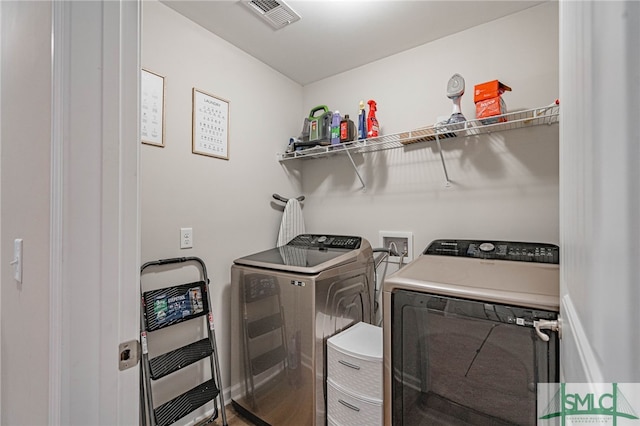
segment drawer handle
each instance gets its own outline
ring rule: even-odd
[[[353,410],[357,412],[361,411],[360,410],[358,407],[351,404],[341,399],[338,399],[339,404],[340,403],[346,407]]]
[[[348,366],[346,367],[352,368],[358,370],[360,369],[360,366],[353,364],[350,363],[346,361],[340,360],[338,362],[343,365]]]

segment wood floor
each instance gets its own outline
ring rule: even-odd
[[[287,424],[299,426],[313,424],[314,411],[312,401],[314,397],[313,390],[313,371],[308,368],[302,368],[299,375],[292,381],[293,377],[283,373],[276,376],[256,391],[256,406],[254,414],[274,425],[283,425]],[[225,406],[228,426],[256,426],[255,423],[243,416],[235,410],[234,405],[230,403]],[[218,418],[208,425],[222,426],[222,417],[219,412]],[[249,402],[241,397],[237,402],[248,407]]]

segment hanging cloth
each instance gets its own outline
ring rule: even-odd
[[[286,203],[281,222],[280,228],[276,245],[279,247],[286,244],[298,235],[305,233],[305,226],[300,203],[296,198],[291,198]]]

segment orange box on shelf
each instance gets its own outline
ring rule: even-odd
[[[490,124],[507,121],[505,117],[493,118],[487,118],[505,114],[507,113],[506,105],[501,96],[505,91],[511,91],[511,88],[497,80],[494,80],[474,86],[474,102],[476,106],[476,118],[481,120],[481,124]]]
[[[501,95],[506,91],[511,91],[512,89],[508,86],[504,84],[497,80],[482,83],[474,86],[474,103],[484,100],[497,97]]]
[[[502,97],[498,96],[496,97],[480,101],[476,103],[476,118],[481,120],[481,124],[491,124],[499,122],[507,122],[506,117],[487,118],[506,114],[506,105]]]

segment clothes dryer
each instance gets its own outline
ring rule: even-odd
[[[235,409],[258,424],[285,425],[324,425],[326,420],[326,339],[358,322],[373,323],[374,275],[373,251],[368,240],[354,236],[304,234],[296,237],[285,245],[236,259],[231,268],[232,333],[231,366],[232,403]]]
[[[559,347],[557,325],[559,306],[559,248],[550,244],[497,241],[437,240],[428,246],[420,256],[403,268],[388,277],[383,284],[384,409],[385,425],[411,425],[432,424],[455,425],[536,425],[537,384],[559,382]]]

